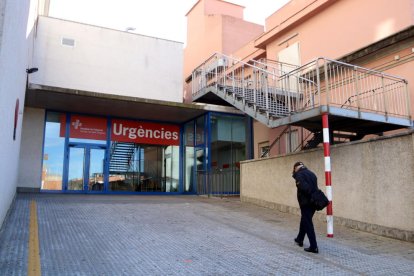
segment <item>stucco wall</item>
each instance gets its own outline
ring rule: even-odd
[[[203,0],[197,2],[187,15],[187,45],[184,51],[184,63],[183,78],[184,80],[189,77],[194,69],[216,52],[230,55],[252,39],[263,33],[263,26],[243,20],[243,7],[222,1]],[[184,97],[186,102],[191,102],[191,87],[187,85]]]
[[[39,190],[41,182],[41,171],[42,154],[44,130],[45,110],[41,109],[29,108],[26,107],[24,113],[23,128],[21,141],[20,158],[19,165],[18,182],[17,186],[20,188],[30,188],[30,190]]]
[[[412,133],[385,138],[334,146],[331,147],[333,202],[333,212],[338,222],[386,235],[414,241],[414,134]],[[297,212],[296,188],[291,175],[293,163],[299,160],[302,161],[313,171],[317,174],[320,188],[325,189],[323,150],[317,149],[309,151],[259,160],[246,161],[241,163],[241,197],[243,201],[248,201],[267,206],[275,206],[279,209],[290,212]],[[359,221],[363,224],[358,226]]]
[[[362,48],[396,33],[413,25],[414,16],[412,16],[413,0],[395,0],[391,6],[389,0],[342,0],[338,1],[334,0],[292,0],[266,20],[266,29],[275,31],[275,35],[272,42],[266,45],[269,59],[275,59],[275,54],[288,45],[301,41],[301,61],[303,65],[316,57],[323,56],[336,59]],[[295,38],[285,43],[280,42],[296,34]],[[318,8],[325,5],[324,9]],[[313,12],[318,9],[318,13]]]
[[[183,59],[183,43],[151,37],[53,18],[39,17],[38,29],[35,44],[34,64],[40,70],[29,79],[31,83],[64,88],[144,98],[177,102],[182,102],[183,96],[182,81]],[[74,46],[62,45],[62,37],[70,40]]]
[[[16,192],[17,179],[21,132],[21,128],[25,93],[26,75],[25,69],[30,65],[30,49],[31,45],[30,40],[32,32],[32,23],[29,19],[35,11],[35,5],[36,1],[25,0],[20,1],[6,0],[0,6],[0,12],[5,12],[1,15],[0,26],[1,39],[0,46],[0,154],[0,174],[3,178],[0,182],[0,226],[2,224]],[[17,122],[15,119],[16,101],[20,102],[17,110]],[[14,138],[14,127],[16,121],[16,130]]]

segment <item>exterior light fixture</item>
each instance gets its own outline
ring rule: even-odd
[[[26,69],[26,73],[29,74],[34,73],[38,71],[38,68],[34,67],[32,68],[30,68]]]

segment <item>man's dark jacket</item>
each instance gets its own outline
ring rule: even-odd
[[[317,184],[317,179],[316,175],[305,167],[301,167],[296,173],[293,173],[292,177],[295,179],[297,188],[297,197],[300,207],[305,206],[312,206],[310,201],[311,195],[312,193],[318,189]]]

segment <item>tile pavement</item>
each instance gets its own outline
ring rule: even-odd
[[[414,244],[382,237],[335,225],[333,239],[326,237],[326,223],[315,221],[320,254],[306,253],[293,243],[300,217],[242,202],[235,198],[226,199],[191,196],[134,196],[100,195],[24,194],[18,194],[12,209],[0,232],[0,275],[27,275],[27,267],[30,201],[35,200],[37,205],[39,232],[40,255],[42,275],[329,275],[414,275]]]

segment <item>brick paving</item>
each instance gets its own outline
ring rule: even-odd
[[[35,200],[37,205],[39,232],[40,255],[42,275],[321,275],[414,275],[414,244],[382,237],[335,225],[333,239],[326,237],[326,223],[315,221],[320,254],[306,253],[293,243],[299,223],[299,217],[246,203],[242,203],[236,198],[225,199],[190,196],[136,196],[37,194],[18,194],[14,205],[0,233],[0,275],[27,275],[27,268],[30,201]]]

